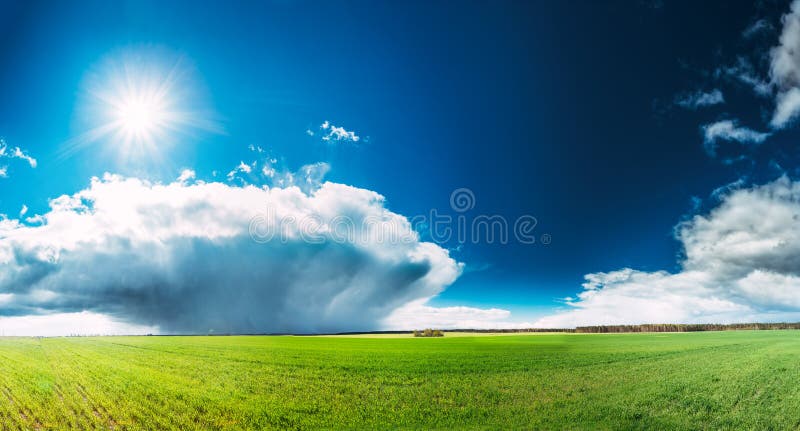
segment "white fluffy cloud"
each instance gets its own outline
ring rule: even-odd
[[[677,237],[683,246],[685,256],[679,273],[637,271],[629,268],[607,273],[588,274],[579,297],[567,303],[571,310],[540,319],[535,325],[542,327],[567,327],[601,324],[617,324],[756,321],[800,320],[800,184],[784,177],[771,183],[753,188],[733,190],[723,197],[721,203],[707,215],[698,215],[677,227]]]
[[[352,131],[348,131],[341,127],[335,126],[326,120],[320,127],[322,131],[322,141],[344,141],[356,143],[362,139]],[[311,136],[313,136],[312,132]]]
[[[385,326],[383,320],[395,310],[409,303],[419,304],[441,292],[460,275],[463,266],[437,245],[420,241],[407,219],[384,208],[384,198],[373,191],[327,182],[307,193],[297,187],[236,186],[192,180],[190,172],[184,172],[178,181],[168,184],[151,183],[140,179],[106,175],[78,193],[52,199],[49,212],[38,216],[36,226],[8,218],[0,221],[0,315],[0,327],[33,328],[44,316],[78,320],[83,312],[102,319],[87,332],[130,332],[134,328],[165,332],[317,332],[369,330]],[[345,234],[336,228],[351,227],[354,241],[343,240]]]
[[[790,12],[784,15],[782,19],[782,29],[779,44],[770,51],[770,76],[771,84],[777,88],[776,105],[771,122],[772,126],[776,128],[785,127],[800,111],[800,0],[795,0],[791,5]]]
[[[761,143],[769,137],[770,133],[759,132],[745,127],[739,126],[737,122],[732,120],[724,120],[702,126],[702,130],[704,138],[704,145],[707,152],[711,155],[715,155],[718,141],[732,141],[744,144],[757,144]]]

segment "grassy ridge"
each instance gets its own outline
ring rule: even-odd
[[[601,429],[796,429],[800,421],[800,333],[792,331],[665,334],[471,336],[438,339],[327,337],[138,337],[15,339],[0,339],[0,421],[5,429],[340,429],[344,428]]]

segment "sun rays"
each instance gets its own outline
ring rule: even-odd
[[[152,49],[139,49],[110,56],[88,74],[77,110],[79,122],[77,135],[69,141],[62,151],[63,157],[97,144],[103,153],[108,153],[121,164],[161,164],[167,159],[169,150],[175,145],[178,137],[189,135],[202,131],[219,132],[219,127],[213,120],[209,109],[198,109],[205,104],[198,90],[195,76],[183,57]]]

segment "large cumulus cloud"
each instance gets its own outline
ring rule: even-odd
[[[0,220],[0,316],[9,317],[86,312],[170,333],[243,332],[325,332],[375,329],[394,310],[406,304],[435,296],[458,277],[462,267],[439,246],[420,241],[407,219],[384,208],[384,198],[373,191],[327,182],[310,192],[294,187],[237,186],[196,181],[189,174],[170,184],[151,183],[140,179],[107,175],[80,192],[51,200],[49,213],[25,221]]]
[[[784,177],[766,185],[734,190],[723,196],[720,204],[707,215],[698,215],[677,227],[676,235],[684,250],[682,270],[676,273],[639,271],[628,268],[612,272],[587,274],[583,292],[567,302],[570,310],[540,319],[535,325],[549,327],[566,327],[603,324],[675,323],[692,322],[722,322],[800,320],[800,183]]]

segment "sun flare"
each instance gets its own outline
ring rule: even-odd
[[[113,152],[121,163],[140,161],[158,161],[165,158],[165,152],[178,141],[179,136],[198,130],[219,132],[219,128],[209,117],[209,109],[196,109],[205,105],[196,87],[197,83],[183,57],[145,50],[141,52],[129,52],[111,57],[90,73],[85,85],[85,97],[81,108],[83,132],[70,142],[64,152],[71,152],[89,144],[100,143],[107,152]]]
[[[117,112],[118,119],[126,132],[135,135],[143,135],[148,133],[158,126],[161,116],[160,108],[155,104],[137,100],[131,100],[125,102]]]
[[[166,140],[169,127],[175,128],[178,124],[179,116],[170,112],[170,101],[166,92],[158,92],[144,88],[140,88],[117,97],[121,100],[113,102],[111,108],[113,120],[112,124],[119,142],[123,143],[129,147],[137,145],[152,148],[160,141]]]

